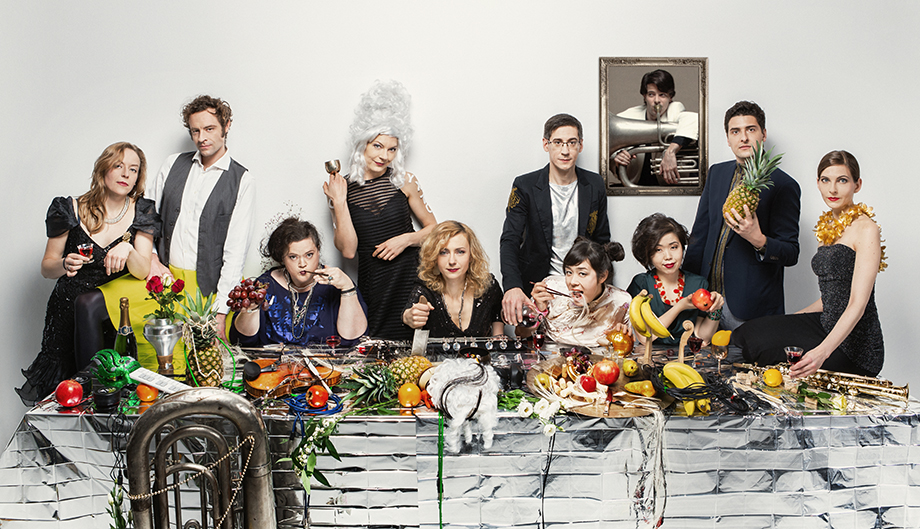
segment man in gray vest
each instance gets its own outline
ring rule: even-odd
[[[182,112],[183,121],[198,151],[171,155],[160,169],[152,185],[147,188],[147,197],[155,200],[162,220],[162,229],[151,264],[150,276],[175,276],[184,279],[190,292],[195,292],[195,281],[203,294],[217,293],[218,311],[217,321],[220,334],[224,338],[228,294],[240,280],[251,239],[255,198],[254,180],[248,170],[230,157],[226,142],[232,119],[231,107],[219,98],[201,95],[185,106]]]

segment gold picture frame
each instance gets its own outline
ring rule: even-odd
[[[608,195],[701,195],[708,167],[708,58],[674,58],[600,57],[600,174],[605,179]],[[635,118],[645,100],[639,91],[643,75],[658,69],[667,71],[673,77],[676,93],[669,106],[670,110],[662,121]],[[680,172],[680,184],[668,184],[656,173],[661,153],[674,135],[678,126],[676,118],[671,124],[664,121],[675,115],[680,115],[689,120],[693,117],[685,112],[697,114],[698,138],[678,152],[678,168]],[[629,166],[620,166],[613,161],[613,156],[623,148],[634,157]]]

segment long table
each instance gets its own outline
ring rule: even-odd
[[[439,527],[505,527],[653,527],[654,520],[642,522],[642,513],[663,513],[665,527],[759,527],[851,528],[920,526],[920,402],[912,401],[902,413],[887,415],[746,416],[599,418],[572,416],[558,418],[562,430],[552,438],[544,436],[539,421],[500,413],[493,446],[485,450],[478,435],[457,454],[445,453],[441,461],[444,498],[439,501],[438,416],[432,412],[411,416],[345,418],[333,440],[343,461],[321,456],[318,466],[331,481],[331,488],[314,483],[306,516],[310,527]],[[28,411],[0,459],[0,526],[6,528],[107,528],[110,520],[106,512],[113,456],[112,416],[59,413],[51,404]],[[298,479],[286,462],[272,469],[279,527],[304,527],[304,495]],[[265,416],[274,460],[286,456],[295,443],[288,442],[293,422],[290,417]],[[648,503],[654,481],[656,446],[661,448],[663,489]],[[637,504],[637,491],[647,502]]]

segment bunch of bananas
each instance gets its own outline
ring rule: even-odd
[[[650,299],[646,290],[642,290],[639,294],[632,299],[629,309],[629,319],[632,326],[638,333],[647,338],[653,335],[662,338],[672,337],[667,328],[662,324],[649,305]]]
[[[691,389],[704,389],[706,385],[701,375],[693,368],[681,362],[668,362],[663,369],[663,373],[668,380],[676,387],[680,389],[690,388]],[[684,408],[688,416],[692,415],[696,409],[704,414],[708,414],[710,410],[710,398],[702,398],[700,399],[683,401]]]

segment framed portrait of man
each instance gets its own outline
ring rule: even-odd
[[[704,186],[708,164],[708,58],[666,58],[600,57],[600,147],[600,174],[605,178],[608,195],[700,195]]]

